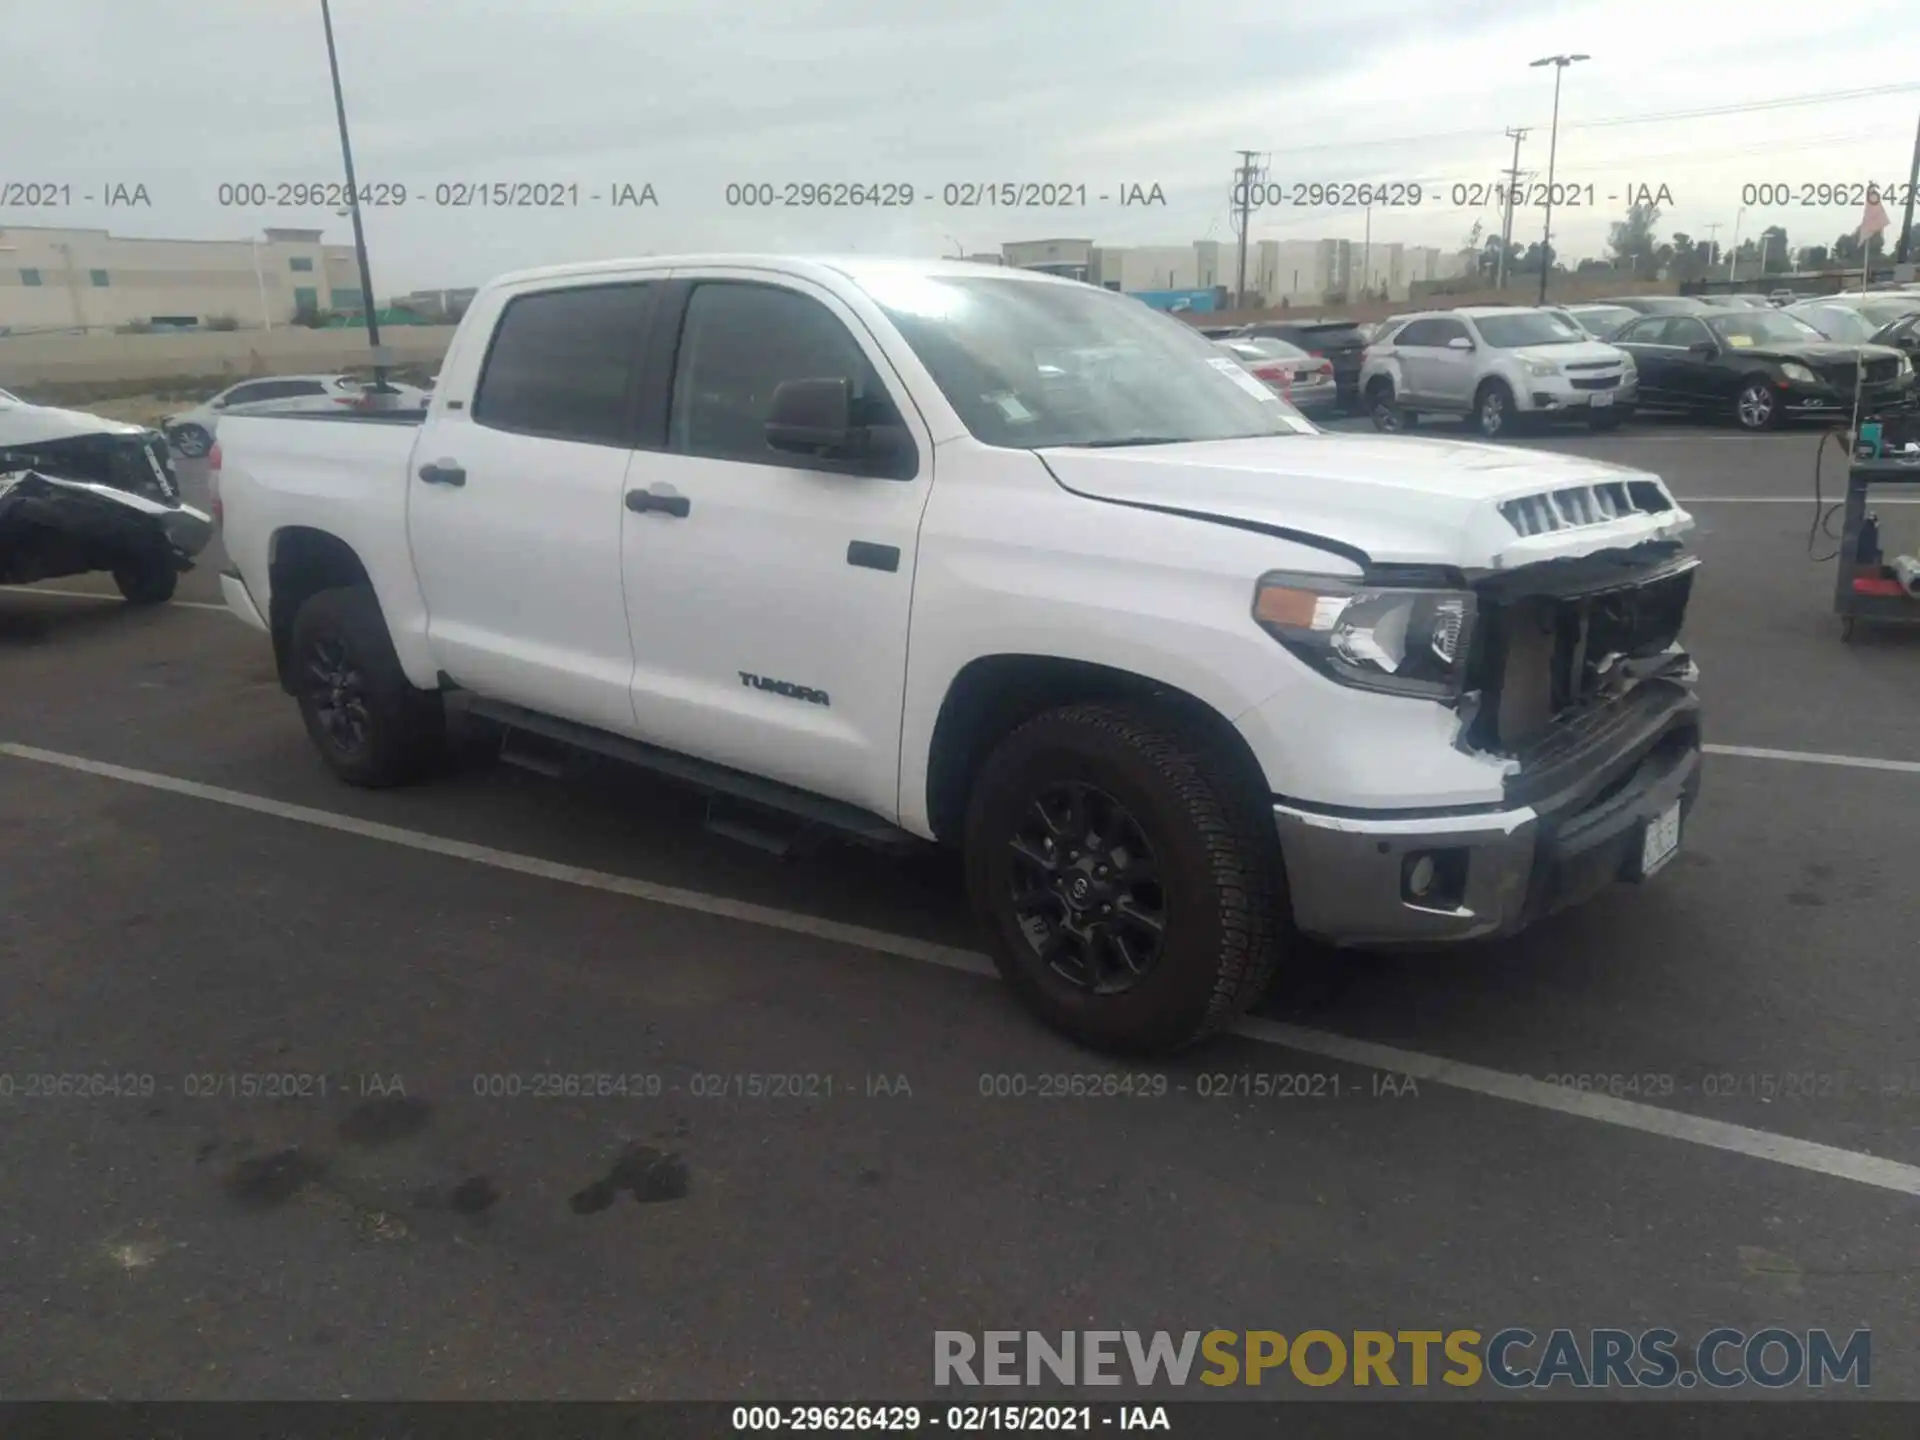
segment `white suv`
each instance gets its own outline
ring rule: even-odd
[[[1595,429],[1612,429],[1630,412],[1637,395],[1637,374],[1632,360],[1623,350],[1597,339],[1547,310],[1517,307],[1470,307],[1398,317],[1370,343],[1361,364],[1360,387],[1377,429],[1391,433],[1414,423],[1422,413],[1464,416],[1481,434],[1491,437],[1509,430],[1518,416],[1583,413]]]
[[[347,374],[274,376],[242,382],[216,394],[192,410],[162,418],[161,426],[175,452],[190,459],[207,455],[215,437],[219,420],[225,415],[361,409],[370,408],[371,385]],[[394,395],[393,409],[421,409],[426,404],[426,393],[421,388],[388,383]]]

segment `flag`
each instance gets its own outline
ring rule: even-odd
[[[1870,189],[1862,220],[1856,234],[1863,243],[1889,228],[1890,220],[1877,189]]]

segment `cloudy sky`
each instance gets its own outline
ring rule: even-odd
[[[1190,8],[1156,0],[501,0],[333,0],[359,179],[406,191],[405,205],[366,208],[377,291],[474,283],[508,268],[581,258],[702,249],[941,253],[1058,235],[1140,245],[1232,238],[1227,198],[1238,149],[1263,151],[1274,183],[1419,183],[1421,203],[1372,209],[1371,239],[1457,248],[1476,220],[1497,232],[1498,207],[1461,205],[1511,162],[1507,126],[1532,126],[1520,164],[1545,179],[1553,73],[1527,62],[1555,52],[1591,52],[1564,80],[1557,178],[1594,202],[1555,211],[1555,240],[1564,257],[1599,253],[1633,186],[1669,191],[1659,229],[1729,240],[1780,223],[1793,243],[1827,242],[1859,222],[1857,206],[1801,205],[1800,186],[1906,180],[1920,102],[1920,74],[1889,62],[1913,44],[1912,0],[1860,0],[1811,11],[1801,0],[1539,0],[1526,4],[1465,0],[1215,0]],[[71,185],[65,208],[0,211],[0,224],[97,225],[125,234],[241,239],[268,225],[324,226],[329,240],[350,237],[333,211],[221,203],[288,182],[339,182],[341,169],[318,0],[19,1],[8,16],[8,54],[46,58],[0,86],[0,179]],[[729,183],[886,182],[915,189],[914,204],[892,210],[728,207]],[[1085,207],[1011,210],[944,204],[946,185],[1004,180],[1086,186]],[[1255,216],[1256,239],[1362,238],[1370,219],[1353,207],[1292,205]],[[437,186],[534,181],[578,188],[578,203],[532,210],[436,204]],[[151,208],[108,209],[80,198],[116,183],[145,185]],[[657,206],[615,207],[616,186],[649,184]],[[1160,187],[1166,205],[1119,206],[1122,186]],[[1516,220],[1516,238],[1538,238],[1536,209]]]

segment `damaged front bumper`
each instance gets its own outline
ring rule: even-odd
[[[1642,880],[1648,830],[1678,810],[1682,836],[1700,788],[1702,754],[1699,703],[1690,684],[1658,679],[1585,720],[1581,730],[1513,772],[1507,788],[1524,802],[1437,812],[1329,812],[1286,803],[1274,805],[1299,930],[1336,944],[1381,946],[1457,942],[1512,934],[1556,911],[1584,902],[1616,882]]]
[[[98,482],[63,478],[32,469],[0,475],[0,583],[22,583],[106,569],[160,553],[179,569],[186,570],[210,542],[215,528],[209,514],[181,503],[168,504]]]

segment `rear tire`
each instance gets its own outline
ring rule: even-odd
[[[147,606],[163,604],[171,600],[177,587],[178,571],[167,555],[152,554],[125,561],[111,572],[117,587],[128,605]]]
[[[294,619],[288,653],[288,675],[310,737],[331,770],[349,784],[369,788],[395,787],[423,777],[443,762],[446,746],[445,711],[440,693],[414,688],[401,668],[376,597],[368,587],[354,586],[319,591],[303,604]]]
[[[1209,744],[1172,719],[1134,705],[1086,704],[1046,712],[1009,736],[988,759],[973,788],[965,832],[969,895],[1000,972],[1017,997],[1046,1024],[1088,1047],[1121,1053],[1162,1055],[1226,1029],[1266,991],[1281,959],[1290,911],[1278,838],[1255,796]]]
[[[1367,398],[1367,408],[1376,432],[1392,434],[1413,428],[1417,421],[1417,416],[1399,405],[1396,400],[1392,383],[1382,378],[1370,387]]]

